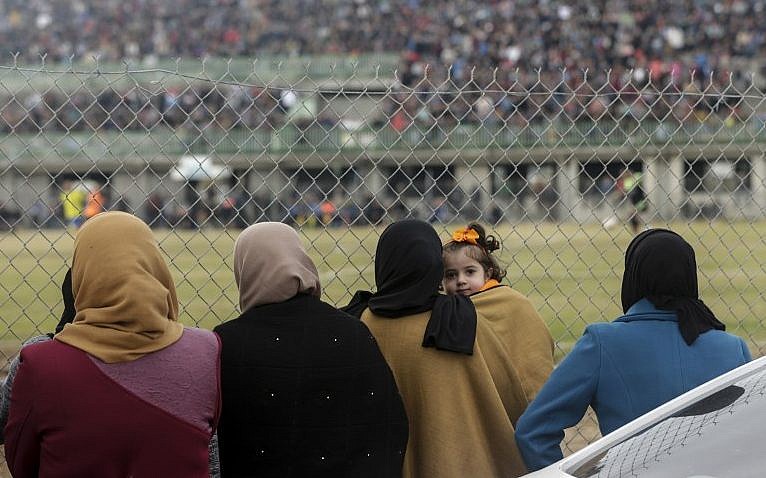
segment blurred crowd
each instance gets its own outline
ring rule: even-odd
[[[754,112],[735,88],[701,88],[689,83],[681,88],[659,90],[648,84],[609,82],[604,83],[572,84],[565,82],[549,85],[531,81],[525,85],[517,83],[502,89],[476,90],[467,89],[451,91],[425,85],[416,92],[390,92],[372,97],[380,107],[367,111],[359,124],[345,121],[344,114],[357,114],[355,110],[340,110],[330,101],[311,116],[291,119],[290,111],[296,109],[291,90],[212,84],[196,84],[183,88],[170,87],[154,94],[139,88],[120,90],[109,88],[95,93],[84,88],[70,93],[55,88],[42,93],[30,90],[10,95],[0,93],[0,133],[36,133],[40,131],[72,132],[105,130],[122,131],[149,131],[162,127],[185,131],[183,137],[195,142],[203,133],[238,129],[271,132],[280,130],[289,122],[300,133],[312,128],[328,132],[344,121],[343,130],[367,127],[377,131],[385,127],[402,134],[413,126],[422,132],[432,135],[448,134],[459,125],[480,125],[495,129],[507,127],[522,130],[529,125],[559,121],[568,126],[580,122],[607,121],[631,124],[665,122],[676,124],[703,123],[714,117],[730,125],[752,117]]]
[[[154,94],[138,88],[120,91],[110,88],[95,92],[85,88],[71,93],[53,89],[42,93],[32,90],[20,94],[0,96],[3,107],[0,111],[0,131],[33,132],[41,130],[68,131],[99,130],[150,130],[158,126],[177,128],[185,126],[199,131],[210,128],[218,128],[226,130],[237,127],[257,128],[268,127],[274,128],[283,123],[286,105],[281,101],[277,90],[216,85],[197,85],[183,89],[172,86]]]
[[[671,3],[649,0],[598,1],[426,0],[334,0],[322,2],[259,0],[79,0],[71,2],[10,0],[0,3],[0,42],[8,52],[19,52],[24,60],[37,61],[42,53],[49,62],[96,56],[108,61],[210,56],[233,57],[272,54],[288,55],[400,53],[399,82],[421,93],[386,96],[384,111],[393,128],[400,130],[414,123],[448,126],[458,123],[529,123],[562,115],[571,120],[595,118],[686,120],[716,112],[736,120],[741,97],[750,84],[750,73],[761,69],[766,48],[766,0],[688,0]],[[1,129],[23,131],[43,127],[64,130],[99,129],[149,129],[160,123],[176,128],[185,124],[199,129],[244,127],[253,128],[281,126],[293,95],[286,90],[197,85],[149,94],[142,90],[90,92],[83,88],[70,96],[53,91],[3,98]]]
[[[584,1],[530,0],[332,0],[316,2],[297,0],[79,0],[65,3],[51,0],[7,0],[0,7],[0,44],[33,60],[44,52],[52,61],[97,55],[106,60],[215,56],[226,57],[266,54],[294,55],[402,52],[411,67],[408,73],[421,77],[426,63],[443,70],[449,67],[453,77],[459,80],[470,76],[470,68],[535,71],[559,73],[562,69],[599,71],[633,69],[642,70],[637,79],[649,73],[656,79],[667,75],[681,78],[693,69],[703,77],[714,71],[739,75],[738,61],[762,58],[766,44],[766,3],[762,0],[683,0],[670,3],[657,0]]]

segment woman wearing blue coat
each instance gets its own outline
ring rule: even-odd
[[[564,436],[564,429],[577,425],[590,405],[596,413],[603,436],[645,413],[693,388],[749,361],[751,357],[744,340],[723,331],[725,327],[699,298],[695,254],[691,246],[675,232],[653,228],[636,236],[627,249],[622,287],[622,303],[625,314],[613,322],[590,324],[571,352],[554,371],[535,399],[520,418],[516,430],[516,440],[529,471],[540,469],[563,458],[560,443]]]

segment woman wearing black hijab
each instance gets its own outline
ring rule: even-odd
[[[508,344],[475,309],[469,298],[459,295],[448,296],[439,294],[438,289],[443,277],[442,246],[437,234],[429,224],[414,220],[403,220],[390,225],[380,237],[375,256],[376,293],[359,292],[345,310],[360,317],[374,335],[396,379],[409,420],[409,439],[405,456],[403,477],[498,476],[513,477],[526,473],[522,460],[514,441],[514,426],[527,403],[518,374],[513,366]]]
[[[516,438],[527,465],[532,470],[542,468],[563,458],[559,445],[564,436],[564,429],[576,425],[590,405],[596,413],[602,436],[691,389],[749,361],[751,356],[743,340],[724,331],[725,327],[699,298],[695,252],[679,234],[663,229],[651,229],[636,236],[627,248],[621,296],[624,314],[613,322],[590,324],[571,352],[554,371],[540,392],[519,421]]]

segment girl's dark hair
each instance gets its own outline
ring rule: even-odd
[[[444,253],[449,253],[464,249],[467,256],[477,261],[489,275],[490,279],[494,279],[500,281],[506,276],[507,272],[499,263],[491,253],[501,248],[501,243],[494,235],[487,235],[483,227],[477,223],[470,223],[467,228],[473,230],[478,234],[477,245],[472,244],[468,242],[460,242],[453,240],[444,245],[443,249]]]

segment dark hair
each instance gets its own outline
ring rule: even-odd
[[[443,254],[452,253],[462,249],[464,250],[466,255],[480,264],[489,275],[490,279],[494,279],[500,281],[506,276],[507,272],[499,263],[491,253],[501,248],[501,243],[494,235],[487,235],[483,227],[477,223],[471,223],[466,227],[478,233],[477,246],[468,242],[462,242],[451,240],[443,246]]]

